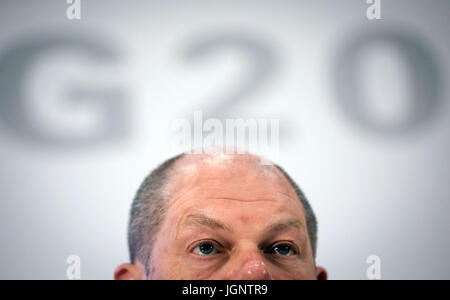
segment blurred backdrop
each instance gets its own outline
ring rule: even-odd
[[[450,49],[449,23],[450,5],[449,0],[382,0],[382,20],[368,20],[366,13],[369,6],[365,0],[183,1],[81,0],[81,20],[69,21],[66,15],[68,4],[62,0],[1,0],[0,9],[0,279],[66,279],[67,257],[74,254],[81,258],[81,279],[111,279],[115,266],[128,260],[126,234],[129,206],[138,186],[150,170],[174,153],[171,143],[171,122],[178,118],[192,118],[194,111],[201,110],[209,118],[280,119],[280,150],[276,160],[296,179],[311,201],[320,222],[318,263],[328,268],[330,279],[366,279],[367,258],[372,255],[380,256],[382,279],[450,279],[449,231],[450,191],[449,183],[450,119],[449,87]]]

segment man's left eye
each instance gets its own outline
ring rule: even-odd
[[[213,255],[219,253],[215,246],[211,243],[203,243],[201,244],[195,248],[193,252],[198,255],[207,256]]]
[[[292,246],[288,244],[279,244],[281,245],[277,245],[271,249],[273,250],[269,251],[273,254],[275,254],[283,256],[291,256],[295,254],[295,252]]]

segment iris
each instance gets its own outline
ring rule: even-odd
[[[213,245],[209,243],[204,243],[200,245],[199,245],[198,249],[201,254],[204,255],[210,255],[214,253],[216,249],[215,249],[214,245]]]
[[[273,250],[274,253],[277,254],[284,256],[287,256],[293,253],[292,248],[290,245],[284,244],[285,245],[280,245],[276,246]]]

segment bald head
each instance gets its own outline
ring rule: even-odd
[[[273,165],[261,164],[261,160],[258,156],[247,154],[225,154],[216,153],[212,154],[193,155],[187,154],[179,158],[173,165],[173,173],[170,179],[167,183],[168,192],[172,200],[176,199],[178,194],[187,186],[195,187],[193,189],[201,189],[206,187],[214,193],[214,197],[218,197],[222,194],[228,194],[229,187],[237,191],[244,202],[246,200],[250,201],[263,198],[268,191],[259,187],[262,182],[269,182],[274,185],[283,186],[284,192],[292,197],[296,197],[294,189],[290,185],[288,181],[279,169]]]
[[[297,250],[305,255],[309,252],[315,257],[317,241],[317,222],[309,203],[297,185],[279,166],[268,164],[259,157],[249,154],[225,154],[221,152],[210,152],[206,154],[183,154],[170,159],[161,165],[147,177],[138,192],[132,206],[129,230],[129,249],[132,263],[139,264],[143,267],[148,278],[155,274],[170,274],[170,268],[162,265],[160,257],[165,257],[189,232],[191,223],[215,226],[216,230],[228,229],[234,239],[239,238],[242,243],[258,239],[263,233],[287,230],[297,229],[291,233],[298,239]],[[176,265],[180,265],[190,258],[183,258],[184,253],[173,254],[171,261],[181,259]],[[247,231],[239,231],[247,227]]]

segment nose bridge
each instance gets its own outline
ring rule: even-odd
[[[228,279],[245,280],[270,280],[270,275],[268,272],[266,263],[264,261],[263,256],[259,249],[250,248],[246,248],[239,251],[234,258],[234,262],[229,273]]]

